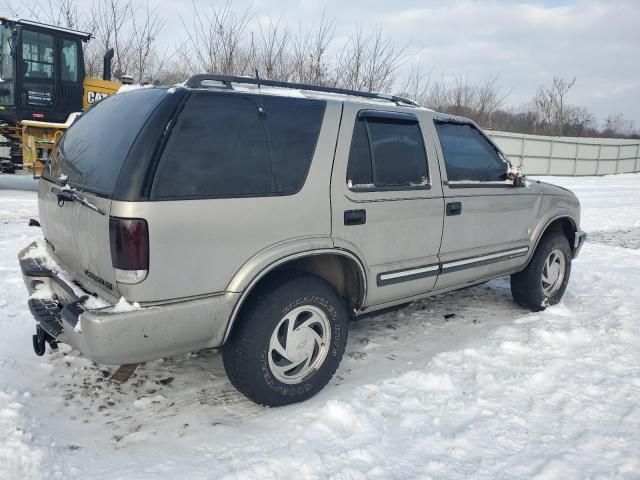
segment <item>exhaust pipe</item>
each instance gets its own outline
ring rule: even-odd
[[[103,80],[111,81],[112,77],[111,70],[112,65],[112,61],[114,54],[114,49],[112,48],[105,53],[103,63]]]

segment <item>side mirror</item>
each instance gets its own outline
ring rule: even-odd
[[[507,162],[507,167],[504,175],[504,179],[513,181],[513,186],[518,187],[522,187],[526,186],[525,176],[520,167],[513,167],[512,163]]]
[[[525,178],[522,176],[517,176],[513,181],[514,183],[512,184],[516,187],[525,187],[526,185]]]

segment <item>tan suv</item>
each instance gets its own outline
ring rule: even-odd
[[[107,98],[81,116],[62,138],[39,183],[39,214],[46,245],[31,245],[20,253],[20,262],[37,325],[33,343],[38,354],[59,342],[68,343],[88,357],[105,364],[129,364],[210,347],[221,348],[230,381],[249,398],[264,405],[282,405],[310,398],[327,383],[337,368],[345,348],[350,317],[511,274],[514,300],[536,311],[559,301],[567,286],[571,263],[586,237],[579,229],[579,202],[569,190],[520,178],[497,147],[470,121],[433,112],[403,98],[315,86],[197,74],[182,87],[141,89]]]

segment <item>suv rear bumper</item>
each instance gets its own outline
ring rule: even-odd
[[[71,287],[58,272],[47,267],[47,258],[33,258],[28,252],[37,245],[33,243],[18,254],[25,284],[30,295],[29,307],[39,326],[49,335],[59,342],[67,344],[78,350],[85,356],[99,363],[116,365],[142,362],[173,355],[219,346],[222,342],[231,312],[241,294],[231,292],[194,299],[160,304],[126,312],[112,313],[112,307],[89,310],[82,306],[86,298],[77,294],[78,290]]]

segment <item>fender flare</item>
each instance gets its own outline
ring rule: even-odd
[[[551,217],[545,222],[543,227],[539,229],[534,241],[531,243],[527,260],[527,265],[535,251],[540,241],[544,235],[547,231],[551,224],[558,220],[563,219],[568,219],[570,222],[574,231],[577,232],[577,223],[575,218],[568,212],[562,212],[564,213],[559,213]],[[570,246],[573,251],[573,245],[570,245]],[[538,226],[543,224],[539,223]],[[532,239],[534,238],[532,235]]]
[[[285,256],[271,263],[254,275],[251,281],[243,291],[240,297],[236,302],[229,317],[221,345],[225,343],[230,334],[238,314],[242,306],[260,280],[277,268],[289,262],[303,258],[308,257],[326,254],[339,255],[354,261],[358,267],[363,287],[362,297],[360,300],[360,305],[364,305],[366,298],[368,289],[366,271],[363,263],[355,254],[347,250],[336,248],[322,248],[295,253]]]

